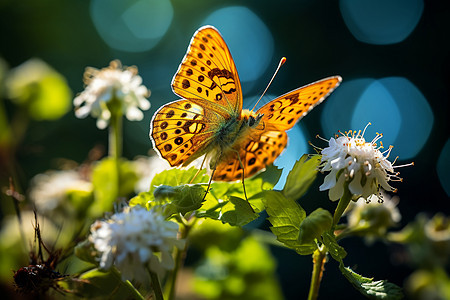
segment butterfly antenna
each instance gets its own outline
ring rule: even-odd
[[[271,79],[266,88],[259,99],[258,100],[254,106],[251,111],[253,112],[253,111],[268,89],[278,72],[282,65],[286,62],[286,58],[284,57],[282,57],[276,70],[274,74]]]

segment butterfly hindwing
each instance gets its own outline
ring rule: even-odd
[[[196,158],[202,155],[202,151],[213,136],[214,134],[217,115],[211,114],[202,107],[188,100],[179,100],[170,103],[162,107],[154,114],[151,125],[151,135],[154,148],[159,152],[162,157],[168,161],[171,166],[187,165]]]
[[[218,165],[214,174],[214,180],[227,181],[241,180],[243,171],[239,161],[240,158],[244,167],[244,174],[245,178],[253,176],[264,169],[268,165],[274,162],[274,161],[281,153],[287,145],[287,136],[286,132],[278,131],[268,131],[254,130],[238,147],[234,147],[236,151],[229,157]],[[239,159],[237,156],[237,153],[239,153]]]
[[[239,116],[242,106],[242,92],[237,70],[229,50],[225,42],[219,32],[214,28],[210,26],[204,26],[194,34],[187,52],[178,70],[173,79],[172,84],[173,91],[179,96],[193,101],[201,105],[207,105],[209,109],[215,110],[226,118],[230,116]]]
[[[264,114],[262,120],[269,131],[270,130],[287,130],[291,128],[303,117],[317,105],[321,103],[340,83],[343,80],[338,76],[334,76],[310,84],[287,93],[266,104],[257,111],[258,114]]]

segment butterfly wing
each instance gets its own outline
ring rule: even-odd
[[[216,133],[227,120],[239,118],[242,108],[242,93],[239,79],[235,65],[228,48],[219,32],[213,26],[205,26],[195,32],[187,52],[172,81],[173,91],[179,96],[185,98],[167,104],[160,108],[154,115],[151,122],[150,136],[155,150],[173,166],[187,165],[195,159],[208,152],[208,147],[216,138]]]
[[[338,87],[342,79],[340,76],[336,76],[323,79],[318,81],[297,89],[287,93],[273,100],[266,104],[257,111],[258,114],[263,114],[262,121],[267,130],[274,130],[285,131],[291,128],[303,117],[317,105],[324,101],[324,100],[334,89]]]
[[[251,177],[273,162],[281,153],[287,145],[287,137],[286,130],[291,128],[304,116],[317,105],[321,103],[341,82],[341,77],[337,76],[324,79],[292,91],[273,100],[265,105],[254,114],[254,118],[258,114],[263,114],[261,125],[251,130],[247,136],[238,144],[233,147],[234,151],[224,160],[218,165],[214,174],[214,180],[225,181],[230,181],[242,179],[242,168],[239,162],[239,157],[244,167],[244,178]]]
[[[194,34],[187,52],[178,70],[173,79],[172,84],[173,91],[182,98],[189,99],[198,104],[214,110],[222,115],[226,118],[230,116],[239,117],[242,109],[242,94],[240,82],[235,64],[228,48],[220,33],[213,26],[204,26]]]
[[[213,179],[220,181],[232,181],[242,179],[242,173],[243,171],[239,161],[240,159],[244,168],[244,174],[245,178],[250,177],[262,170],[268,165],[274,162],[274,161],[281,153],[287,145],[287,136],[286,132],[280,131],[268,131],[254,130],[245,140],[241,146],[235,148],[236,151],[231,153],[229,157],[218,164]],[[239,157],[237,156],[239,152]]]
[[[207,147],[214,135],[215,128],[215,124],[221,121],[217,119],[219,116],[211,111],[186,99],[172,102],[160,108],[154,115],[151,124],[151,139],[153,144],[153,148],[158,151],[162,158],[166,159],[172,167],[181,165],[185,166],[205,153]]]

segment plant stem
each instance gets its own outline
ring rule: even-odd
[[[349,184],[345,184],[344,189],[344,193],[339,202],[334,214],[333,221],[333,228],[336,226],[339,221],[340,218],[351,201],[352,195],[349,190],[348,185]]]
[[[158,276],[155,272],[151,271],[148,267],[148,272],[149,272],[153,289],[153,290],[155,297],[156,300],[164,300],[164,299],[160,283]]]
[[[111,267],[111,273],[125,286],[136,299],[145,300],[145,299],[140,293],[133,285],[129,280],[123,281],[117,269],[113,267],[112,269]]]
[[[121,157],[122,153],[122,115],[114,111],[111,115],[110,125],[109,132],[109,155],[117,160]]]
[[[319,289],[321,281],[323,275],[324,267],[327,257],[327,253],[326,249],[323,245],[317,249],[313,254],[313,272],[312,274],[310,288],[308,296],[308,300],[314,300],[318,298]]]

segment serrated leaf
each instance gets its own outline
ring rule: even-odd
[[[312,243],[316,239],[320,238],[323,233],[331,228],[333,221],[333,217],[328,211],[321,208],[318,208],[305,218],[300,225],[298,239],[299,243],[302,244]]]
[[[254,220],[259,216],[252,208],[249,203],[245,200],[237,197],[231,196],[228,203],[222,208],[222,216],[218,219],[233,226],[241,226],[245,225]]]
[[[322,236],[322,240],[326,247],[327,247],[328,251],[333,258],[337,261],[340,262],[347,254],[347,253],[344,248],[337,243],[336,239],[333,235],[328,232],[324,232]]]
[[[298,253],[302,255],[312,254],[317,247],[313,243],[303,245],[298,241],[298,237],[300,229],[300,225],[306,217],[306,213],[300,205],[293,200],[286,198],[282,192],[276,191],[265,191],[263,200],[269,217],[268,219],[272,225],[271,230],[277,237],[277,240],[281,242]]]
[[[348,267],[344,267],[342,260],[339,267],[342,273],[358,291],[370,299],[398,300],[403,298],[403,293],[401,288],[394,284],[387,281],[388,280],[373,281],[373,278],[364,277],[358,274],[352,270]]]
[[[318,165],[320,164],[321,156],[319,155],[309,155],[305,154],[297,161],[292,169],[289,173],[287,177],[285,185],[282,191],[284,195],[288,198],[295,200],[300,198],[305,194],[309,187],[314,181],[316,177],[318,170]]]

